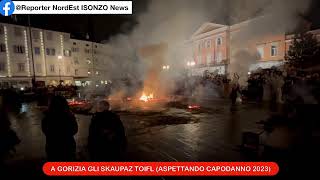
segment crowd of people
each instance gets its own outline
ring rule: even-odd
[[[75,115],[71,112],[66,98],[58,94],[51,96],[48,101],[48,108],[44,113],[44,117],[41,123],[42,132],[43,132],[46,138],[46,144],[45,149],[48,161],[73,161],[77,160],[76,151],[76,142],[74,137],[78,131],[78,126]],[[97,103],[96,113],[93,115],[89,129],[88,142],[88,146],[89,158],[94,161],[118,161],[122,160],[126,147],[126,137],[124,127],[118,115],[110,111],[110,106],[108,102],[104,100],[102,100]],[[15,102],[19,95],[15,93],[16,92],[9,89],[1,93],[0,100],[0,165],[2,166],[4,161],[10,153],[14,151],[16,145],[23,141],[23,137],[18,137],[11,125],[10,118],[17,115],[16,110],[20,108]]]

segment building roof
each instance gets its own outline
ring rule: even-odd
[[[208,32],[224,27],[226,27],[226,25],[218,24],[208,22],[206,23],[205,23],[202,25],[200,27],[192,36],[192,37]]]

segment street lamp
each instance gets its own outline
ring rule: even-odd
[[[61,65],[62,57],[60,54],[58,57],[59,73],[59,84],[61,84],[61,66],[60,68]]]

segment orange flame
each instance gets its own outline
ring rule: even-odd
[[[147,102],[154,98],[153,93],[152,93],[148,95],[147,96],[144,92],[140,98],[141,101]]]

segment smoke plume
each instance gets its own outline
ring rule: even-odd
[[[136,82],[145,80],[148,73],[148,68],[137,52],[142,48],[156,44],[166,44],[168,50],[167,55],[163,60],[163,64],[170,65],[170,70],[165,73],[173,78],[180,77],[177,74],[185,68],[185,63],[186,54],[190,54],[190,48],[183,48],[184,44],[201,25],[206,22],[211,22],[220,24],[231,25],[254,18],[257,20],[250,21],[238,31],[232,34],[231,40],[230,63],[229,69],[231,73],[236,72],[245,79],[250,65],[256,61],[256,52],[249,49],[254,45],[254,39],[263,36],[274,35],[294,30],[299,22],[299,15],[305,13],[308,9],[310,0],[258,0],[260,1],[247,0],[150,0],[145,12],[138,15],[137,20],[138,24],[134,27],[132,31],[126,34],[120,34],[111,38],[107,43],[113,48],[110,61],[112,68],[109,73],[110,79],[115,79],[127,76],[137,80]],[[152,68],[163,68],[158,63],[154,63],[158,66]]]

